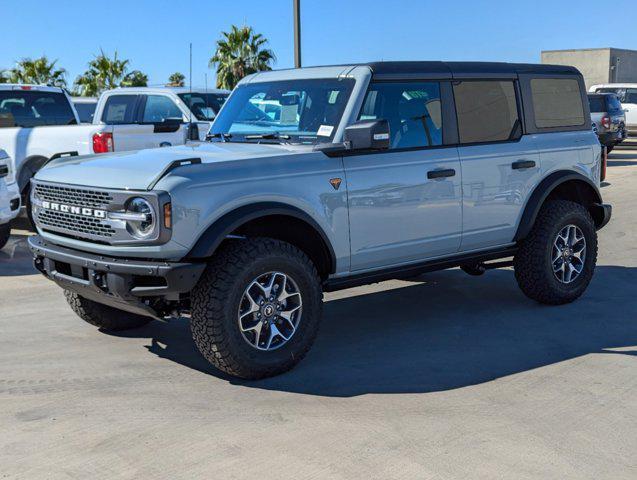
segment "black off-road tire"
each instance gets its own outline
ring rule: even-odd
[[[10,223],[0,225],[0,249],[2,249],[7,243],[10,237],[11,228]]]
[[[100,328],[105,331],[118,331],[142,327],[151,321],[151,317],[133,314],[104,305],[85,298],[74,292],[68,290],[64,290],[64,295],[72,310],[81,318],[88,323]]]
[[[230,375],[245,379],[260,379],[280,374],[289,370],[302,360],[312,345],[318,331],[322,309],[322,291],[320,278],[314,265],[307,255],[291,244],[268,238],[255,238],[228,243],[213,257],[198,283],[191,293],[192,312],[191,329],[195,344],[204,357],[218,369]],[[298,287],[302,300],[302,315],[296,331],[287,343],[274,350],[265,351],[256,349],[245,340],[239,328],[238,314],[244,291],[252,281],[262,275],[273,271],[281,272],[294,280]]]
[[[588,286],[593,275],[596,264],[598,247],[597,236],[594,222],[588,210],[580,204],[571,201],[561,200],[553,200],[546,203],[541,209],[530,233],[521,243],[514,259],[515,276],[519,286],[526,296],[540,303],[552,305],[557,305],[569,303],[581,296]],[[586,255],[582,271],[572,283],[564,284],[555,277],[551,262],[553,244],[559,232],[566,226],[571,224],[579,227],[583,234],[586,242]]]

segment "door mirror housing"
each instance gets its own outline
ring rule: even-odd
[[[354,150],[386,150],[390,148],[390,141],[391,137],[389,123],[386,119],[378,119],[376,120],[364,120],[358,121],[347,127],[344,132],[344,142],[349,145],[349,149]]]
[[[154,133],[169,133],[176,132],[181,126],[185,122],[180,118],[167,118],[160,122],[154,123]]]

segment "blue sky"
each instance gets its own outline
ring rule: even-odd
[[[303,65],[355,62],[373,60],[473,60],[539,62],[540,50],[547,49],[612,47],[637,49],[634,2],[617,0],[607,9],[598,1],[509,1],[341,0],[302,0]],[[27,1],[1,0],[0,68],[9,68],[20,58],[47,55],[67,70],[69,84],[86,69],[86,64],[101,47],[110,54],[116,49],[121,57],[131,59],[131,67],[148,73],[151,84],[162,84],[173,71],[188,73],[188,43],[193,42],[193,84],[203,85],[205,72],[212,84],[214,75],[206,66],[221,32],[232,24],[249,24],[267,37],[278,58],[275,69],[293,66],[292,0],[248,0],[193,2],[155,0],[55,1],[31,0]]]

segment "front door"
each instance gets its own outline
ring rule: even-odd
[[[384,152],[344,156],[344,164],[347,179],[351,245],[351,263],[353,271],[411,263],[456,252],[460,246],[461,226],[461,171],[456,147],[443,147],[440,86],[438,82],[377,82],[370,85],[359,119],[387,119],[390,125],[391,148]]]

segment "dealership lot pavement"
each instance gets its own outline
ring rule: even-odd
[[[0,477],[34,479],[82,478],[135,479],[252,478],[341,479],[612,478],[616,480],[637,478],[637,151],[636,147],[612,152],[603,195],[614,207],[613,221],[600,234],[600,252],[597,271],[588,292],[577,303],[560,307],[544,307],[527,300],[519,291],[510,269],[492,271],[481,277],[470,277],[456,269],[424,276],[422,282],[388,282],[327,295],[322,332],[307,358],[291,373],[265,381],[241,382],[218,375],[194,350],[186,319],[152,324],[117,336],[101,333],[73,315],[56,286],[34,273],[25,246],[26,231],[19,230],[0,256]]]

